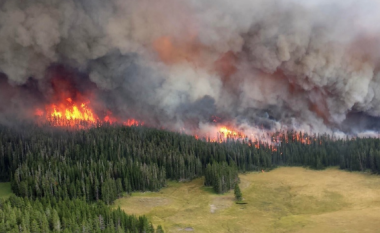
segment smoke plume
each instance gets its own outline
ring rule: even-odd
[[[71,91],[56,89],[70,87],[91,99],[91,106],[98,111],[111,111],[115,116],[126,118],[133,117],[158,127],[207,131],[216,119],[247,129],[254,127],[276,130],[284,128],[295,128],[314,132],[361,131],[376,124],[363,122],[376,121],[380,115],[380,85],[379,60],[380,48],[379,1],[331,1],[271,0],[190,0],[186,1],[170,0],[106,0],[37,0],[33,1],[3,0],[0,4],[0,120],[7,123],[16,116],[21,117],[30,116],[35,108],[55,101],[56,93],[66,93]],[[66,80],[64,84],[55,80]],[[355,124],[360,117],[361,124]]]

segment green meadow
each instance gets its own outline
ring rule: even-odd
[[[322,171],[311,170],[298,167],[282,167],[269,172],[240,174],[240,187],[242,191],[244,200],[248,204],[240,205],[235,203],[233,191],[222,195],[215,194],[212,189],[203,186],[203,178],[183,183],[171,182],[159,192],[134,193],[130,196],[126,196],[116,201],[114,206],[120,206],[127,214],[147,215],[154,225],[162,225],[166,232],[250,232],[305,232],[309,233],[332,232],[380,232],[380,176],[354,172],[348,172],[335,169],[329,169]]]

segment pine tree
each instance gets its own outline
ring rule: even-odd
[[[235,197],[237,201],[241,201],[242,199],[242,194],[240,188],[238,184],[236,184],[235,187],[234,191]]]
[[[61,225],[60,220],[58,214],[58,213],[54,208],[51,220],[51,223],[52,229],[55,229],[53,230],[58,232],[61,231]]]
[[[164,233],[164,231],[161,225],[158,225],[157,230],[156,228],[156,233]]]
[[[49,231],[49,225],[47,217],[44,213],[40,216],[42,216],[40,220],[38,221],[40,221],[41,231],[43,233],[48,233]]]
[[[30,231],[32,233],[37,233],[41,232],[41,231],[36,220],[34,220],[31,222]]]
[[[6,233],[6,227],[4,223],[5,222],[0,222],[0,233]]]

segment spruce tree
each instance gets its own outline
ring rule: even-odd
[[[242,199],[242,194],[240,188],[238,184],[236,184],[235,187],[234,191],[235,197],[237,201],[241,201]]]
[[[30,231],[32,233],[37,233],[41,232],[41,231],[36,220],[34,220],[31,222]]]
[[[161,225],[158,225],[157,230],[156,228],[156,233],[164,233],[164,231]]]

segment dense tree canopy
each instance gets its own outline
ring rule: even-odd
[[[153,227],[144,216],[138,218],[127,215],[119,209],[114,211],[107,206],[126,192],[137,191],[156,191],[165,186],[167,179],[180,181],[205,176],[205,185],[210,186],[219,194],[236,187],[235,193],[241,200],[241,192],[238,188],[238,172],[267,170],[279,166],[307,166],[317,170],[330,166],[338,166],[342,169],[353,171],[370,171],[376,174],[380,173],[380,140],[371,138],[350,138],[340,139],[325,135],[308,135],[297,132],[288,132],[272,136],[274,143],[267,144],[243,140],[228,140],[222,143],[211,142],[196,139],[192,136],[144,127],[130,127],[103,125],[99,127],[85,130],[68,130],[52,128],[42,128],[30,125],[16,127],[0,126],[0,181],[11,181],[13,191],[18,197],[11,197],[8,201],[0,201],[0,232],[154,232]],[[158,226],[156,232],[163,232],[162,226]]]
[[[380,172],[380,140],[368,138],[339,139],[324,135],[308,135],[297,132],[288,132],[276,136],[280,142],[275,146],[262,143],[258,144],[248,141],[229,141],[224,143],[208,142],[187,135],[143,127],[130,127],[104,125],[98,128],[71,131],[59,129],[25,126],[22,131],[9,127],[0,127],[0,180],[5,181],[12,180],[12,189],[17,195],[32,198],[40,197],[53,198],[81,198],[88,201],[102,200],[109,205],[124,192],[152,190],[156,191],[165,186],[166,179],[187,180],[206,175],[205,185],[213,186],[218,193],[234,188],[238,172],[253,171],[272,168],[276,166],[308,166],[315,169],[322,169],[328,166],[339,166],[343,169],[361,171],[369,169],[374,173]]]
[[[149,222],[146,217],[141,217],[129,216],[119,209],[113,210],[101,201],[91,204],[79,199],[68,200],[70,199],[59,200],[43,198],[34,200],[12,196],[7,200],[0,200],[0,233],[18,232],[41,233],[57,232],[72,233],[89,233],[96,232],[119,233],[143,233],[155,233],[154,228]],[[162,229],[159,225],[158,229]]]

